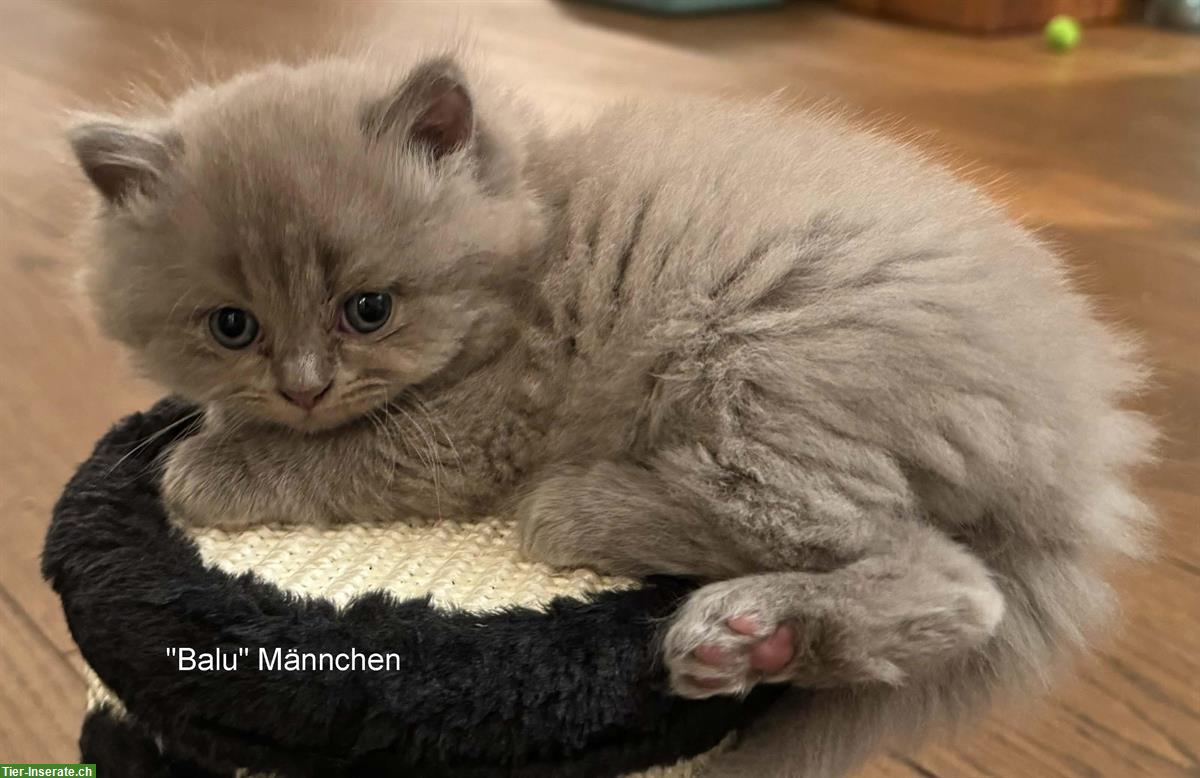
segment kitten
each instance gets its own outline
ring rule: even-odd
[[[842,774],[887,740],[915,735],[981,707],[998,691],[1038,680],[1105,615],[1110,595],[1100,567],[1107,556],[1134,552],[1150,513],[1130,490],[1129,469],[1147,460],[1153,432],[1144,418],[1117,406],[1142,380],[1129,346],[1097,321],[1052,253],[972,189],[912,151],[830,117],[711,103],[612,106],[586,125],[547,133],[529,108],[442,55],[400,73],[344,61],[270,67],[185,94],[161,115],[137,121],[92,118],[70,133],[77,159],[101,195],[87,285],[107,331],[129,346],[146,374],[207,409],[202,430],[173,449],[165,465],[164,496],[173,512],[195,523],[323,522],[515,511],[525,553],[549,563],[637,575],[665,573],[711,580],[684,603],[662,638],[674,691],[688,697],[743,693],[760,681],[794,683],[794,715],[780,715],[716,764],[715,774],[832,776]]]

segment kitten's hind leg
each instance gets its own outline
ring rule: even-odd
[[[931,529],[915,526],[903,544],[888,554],[866,558],[838,570],[821,573],[788,572],[753,575],[710,584],[695,592],[677,613],[664,638],[664,658],[676,693],[691,698],[743,693],[760,681],[788,682],[815,688],[870,682],[897,685],[909,677],[935,672],[942,663],[978,648],[996,632],[1005,610],[1004,600],[978,559]]]
[[[711,579],[726,578],[760,570],[762,561],[710,519],[680,481],[673,482],[652,470],[621,462],[602,462],[586,467],[560,467],[541,478],[516,506],[522,550],[527,557],[561,567],[590,567],[606,573],[639,576],[662,574]]]
[[[518,506],[523,550],[530,556],[560,566],[592,566],[604,571],[634,575],[672,574],[718,581],[695,591],[676,615],[664,639],[664,657],[677,693],[691,697],[741,693],[763,679],[822,687],[868,682],[895,684],[981,645],[995,632],[1006,605],[982,561],[933,527],[885,505],[865,505],[860,511],[822,511],[824,505],[843,506],[848,501],[805,499],[761,479],[733,478],[709,459],[675,457],[644,466],[615,462],[559,470],[543,478]]]

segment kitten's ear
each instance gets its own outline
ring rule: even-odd
[[[68,130],[68,139],[81,168],[99,192],[109,203],[120,205],[135,193],[150,194],[161,180],[171,162],[173,149],[177,148],[179,141],[176,137],[163,135],[109,121],[87,121]]]
[[[436,160],[470,145],[476,129],[472,101],[461,70],[450,57],[439,57],[419,65],[392,94],[367,108],[363,117],[364,129],[372,140],[394,137],[425,151]]]

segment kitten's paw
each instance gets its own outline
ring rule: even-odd
[[[199,447],[194,444],[192,438],[176,444],[169,452],[163,468],[160,488],[162,501],[168,512],[172,517],[187,524],[202,525],[209,523],[208,512],[205,508],[206,501],[201,499],[204,489],[199,460]]]
[[[668,669],[673,691],[680,696],[697,699],[718,695],[734,695],[748,693],[758,682],[788,680],[796,655],[796,633],[793,625],[777,620],[763,605],[737,596],[738,580],[705,586],[691,596],[677,614],[664,639],[664,661]]]
[[[573,492],[573,482],[570,478],[558,477],[543,482],[536,490],[521,501],[517,508],[518,532],[521,553],[526,559],[535,560],[555,567],[574,568],[598,564],[598,560],[589,551],[587,544],[597,528],[581,520],[582,512],[569,502],[568,498]]]
[[[198,527],[218,527],[226,529],[239,529],[263,522],[243,505],[248,502],[247,487],[248,479],[214,453],[201,434],[180,442],[169,451],[163,470],[161,485],[161,495],[164,506],[173,518],[185,524]]]

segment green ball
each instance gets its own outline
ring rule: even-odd
[[[1057,15],[1048,22],[1044,29],[1044,37],[1049,47],[1058,52],[1065,52],[1077,46],[1081,40],[1082,34],[1081,28],[1077,20],[1067,15]]]

